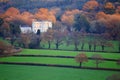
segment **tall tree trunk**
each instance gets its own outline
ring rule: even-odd
[[[79,51],[78,50],[77,44],[73,44],[75,45],[75,51]]]
[[[74,42],[75,50],[76,51],[78,51],[78,46],[77,42]]]
[[[48,41],[48,49],[52,48],[51,47],[51,43],[52,42]]]
[[[118,44],[119,51],[120,53],[120,40],[119,42],[119,46]]]
[[[82,65],[82,62],[80,62],[79,66],[81,69]]]
[[[96,62],[96,68],[98,68],[98,64],[99,64],[97,59]]]
[[[84,48],[84,43],[82,43],[81,50],[85,49]]]
[[[102,45],[101,44],[102,50],[103,51],[104,51],[104,47],[106,46]]]
[[[94,51],[96,51],[96,44],[94,44]]]
[[[93,45],[89,44],[89,51],[91,51],[92,46]]]
[[[58,51],[59,46],[57,42],[56,44],[56,48]]]

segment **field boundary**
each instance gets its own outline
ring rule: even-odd
[[[100,68],[86,67],[82,67],[76,66],[62,65],[52,64],[48,64],[34,63],[30,63],[16,62],[0,62],[0,64],[5,64],[16,65],[20,65],[33,66],[42,66],[53,67],[57,67],[70,68],[79,69],[83,69],[96,70],[101,70],[112,71],[116,71],[120,72],[120,69],[116,69],[108,68]]]
[[[12,56],[19,57],[46,57],[59,58],[76,58],[72,56],[60,56],[48,55],[39,55],[41,54],[38,55],[34,54],[36,55],[30,54],[25,55],[27,54],[16,54]],[[104,60],[109,61],[116,61],[114,62],[118,61],[116,59],[112,59],[104,58]],[[88,57],[88,59],[92,60],[96,60],[90,57]]]

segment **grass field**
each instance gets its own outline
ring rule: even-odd
[[[105,80],[107,76],[109,76],[113,74],[118,73],[119,72],[109,71],[105,71],[89,70],[76,69],[64,68],[59,68],[51,67],[31,66],[26,66],[10,65],[0,65],[0,80]]]
[[[104,50],[104,51],[109,52],[118,52],[119,51],[118,48],[118,41],[107,41],[113,45],[114,46],[110,47],[106,46]],[[66,42],[63,42],[63,44],[59,46],[59,49],[64,50],[75,50],[74,44],[67,45]],[[83,50],[89,50],[89,46],[87,41],[86,43],[85,41]],[[48,49],[46,48],[48,48],[48,44],[46,43],[41,43],[41,47],[44,48]],[[100,45],[97,45],[96,47],[96,51],[102,51],[102,49]],[[51,49],[56,49],[56,47],[54,43],[55,42],[51,43]],[[78,49],[79,50],[81,50],[81,45],[83,44],[79,44]],[[93,51],[94,51],[94,47],[93,46],[94,46],[93,44],[91,49]],[[90,40],[88,39],[87,39],[88,41]]]
[[[100,54],[105,58],[118,59],[120,58],[120,54],[118,53],[111,53],[97,52],[87,52],[73,51],[67,51],[53,50],[43,50],[39,49],[41,50],[31,49],[22,49],[24,50],[20,53],[18,54],[31,54],[38,55],[36,54],[48,55],[61,56],[75,56],[80,53],[84,53],[89,57],[90,57],[94,54]]]
[[[45,66],[39,66],[21,65],[4,64],[0,64],[0,80],[51,80],[49,79],[54,80],[104,80],[109,76],[116,73],[120,73],[120,72],[116,71],[112,71],[96,70],[84,69],[66,68]],[[22,63],[20,62],[27,63],[32,63],[53,64],[66,65],[75,66],[79,66],[79,63],[76,63],[74,59],[75,58],[68,58],[46,57],[23,57],[12,56],[8,57],[0,58],[0,62],[15,62]],[[82,53],[83,52],[74,51],[68,51],[50,50],[43,50],[27,49],[23,49],[23,51],[17,54],[23,55],[27,54],[28,55],[32,54],[33,55],[44,55],[61,56],[71,56],[73,57],[77,55],[78,53]],[[104,58],[112,59],[116,59],[120,58],[120,54],[118,53],[111,53],[93,52],[84,52],[89,57],[90,57],[94,54],[98,54],[97,53],[101,54]],[[104,62],[99,64],[99,67],[102,68],[107,68],[120,69],[120,66],[115,64],[117,63],[116,62],[110,61],[104,61]],[[94,60],[90,60],[86,63],[83,63],[82,67],[86,66],[89,67],[96,67],[95,63],[94,65]]]

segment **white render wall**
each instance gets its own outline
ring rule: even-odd
[[[32,24],[32,30],[35,34],[36,33],[38,29],[42,32],[45,32],[49,29],[47,28],[52,28],[52,22],[48,21],[33,21]]]
[[[31,33],[32,32],[32,28],[27,26],[20,26],[21,32],[24,33]]]

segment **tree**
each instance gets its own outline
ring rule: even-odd
[[[21,39],[24,46],[24,48],[29,48],[29,45],[31,41],[31,34],[25,33],[27,34],[21,34]]]
[[[48,29],[47,32],[43,33],[43,39],[46,43],[47,40],[48,45],[48,49],[52,48],[51,47],[51,43],[53,40],[53,35],[54,31],[52,29]]]
[[[89,61],[88,60],[88,59],[85,53],[82,53],[78,54],[75,58],[76,62],[81,64],[78,66],[82,67],[82,63],[85,62]]]
[[[61,31],[57,32],[59,31],[54,31],[54,34],[53,35],[55,43],[56,49],[59,49],[59,46],[63,44],[63,40],[65,35],[63,34],[65,33]]]
[[[0,20],[0,28],[1,26],[4,22],[4,21],[1,17]]]
[[[76,52],[78,50],[78,46],[80,42],[80,36],[79,38],[80,33],[76,31],[72,31],[69,36],[72,41],[73,45],[74,44]]]
[[[96,0],[91,0],[87,2],[83,5],[83,10],[90,12],[90,11],[94,11],[98,10],[99,4]]]
[[[77,14],[76,16],[75,14],[75,21],[73,26],[76,32],[77,31],[84,30],[84,31],[89,32],[90,25],[89,22],[85,16],[81,14]]]
[[[3,29],[2,24],[3,26],[4,21],[1,17],[0,19],[0,36],[3,36]]]
[[[36,35],[37,45],[38,43],[37,47],[39,48],[40,47],[41,49],[41,43],[42,37],[41,36],[41,32],[38,28]]]
[[[19,25],[14,22],[11,22],[10,24],[10,28],[11,38],[12,36],[11,41],[12,46],[13,45],[16,39],[20,34],[21,31]]]
[[[53,37],[56,48],[57,49],[59,49],[59,46],[63,44],[63,40],[65,39],[66,34],[64,26],[61,22],[57,21],[54,25],[53,28],[54,32],[53,33]]]
[[[72,27],[74,23],[75,14],[79,14],[81,12],[77,9],[73,10],[69,10],[65,11],[65,12],[61,17],[62,24],[63,22],[66,26],[67,24],[67,30],[70,31],[71,31],[73,27]]]
[[[107,2],[104,6],[104,12],[108,14],[111,14],[115,13],[115,7],[111,2]]]
[[[38,9],[38,10],[35,14],[35,18],[39,20],[45,20],[52,21],[54,24],[56,22],[56,18],[54,14],[50,12],[47,8],[42,8]]]
[[[2,41],[0,41],[0,56],[3,55],[8,55],[12,53],[12,51],[11,51],[13,48],[13,46]]]
[[[103,62],[104,59],[103,58],[100,54],[93,54],[91,58],[94,60],[95,60],[96,68],[98,68],[99,63]]]
[[[105,32],[106,31],[106,27],[104,23],[100,20],[94,20],[96,21],[92,21],[91,24],[90,32],[100,34]]]

